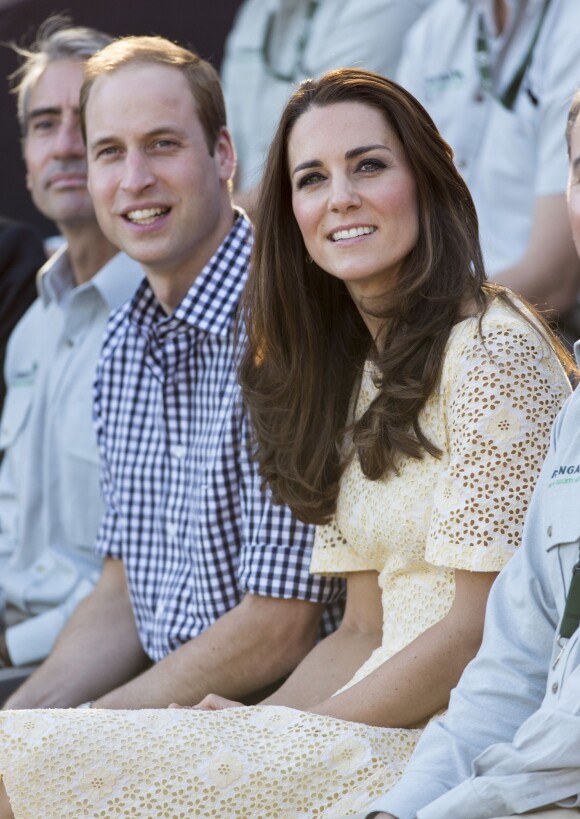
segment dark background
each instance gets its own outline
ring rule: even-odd
[[[64,6],[55,5],[55,0],[20,0],[5,7],[0,7],[0,41],[4,43],[14,41],[21,45],[29,45],[34,38],[38,25],[53,13],[65,13],[71,16],[74,23],[98,28],[114,36],[152,34],[162,35],[194,49],[219,70],[223,54],[223,44],[241,0],[147,0],[68,0]],[[39,214],[31,203],[24,181],[25,172],[20,150],[20,136],[16,118],[15,98],[8,93],[7,77],[18,65],[18,58],[9,48],[0,47],[0,215],[26,222],[36,227],[44,237],[55,233],[54,225]]]

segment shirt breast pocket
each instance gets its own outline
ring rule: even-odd
[[[18,467],[23,461],[22,447],[24,439],[23,433],[30,418],[33,387],[29,385],[14,387],[8,391],[0,424],[0,451],[3,455],[3,463],[0,472],[0,562],[10,555],[17,540],[19,513],[19,505],[17,501],[17,490],[19,483]]]
[[[31,410],[33,386],[17,386],[9,389],[6,397],[0,427],[0,450],[3,452],[15,445],[27,423]]]
[[[63,442],[63,475],[62,490],[66,497],[63,506],[65,527],[72,547],[92,551],[103,512],[103,505],[100,482],[100,462],[96,436],[93,426],[91,401],[78,401],[70,408],[62,422],[66,424],[66,432]]]
[[[548,552],[553,554],[554,559],[550,559],[548,563],[551,584],[558,610],[563,611],[568,590],[572,579],[573,569],[580,559],[580,525],[574,520],[575,516],[565,515],[564,510],[560,509],[558,514],[556,502],[554,512],[550,517],[547,524],[546,534],[549,545]]]

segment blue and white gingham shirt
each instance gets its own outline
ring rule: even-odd
[[[250,455],[249,427],[237,381],[234,342],[234,320],[249,263],[252,241],[251,226],[240,213],[226,239],[202,271],[172,316],[165,315],[146,280],[131,301],[111,316],[95,384],[95,416],[101,456],[106,510],[97,540],[97,553],[124,561],[135,618],[144,649],[155,662],[197,634],[239,602],[246,592],[264,596],[329,601],[340,594],[337,582],[314,577],[308,571],[314,530],[296,520],[286,507],[274,506],[259,488],[260,481]]]

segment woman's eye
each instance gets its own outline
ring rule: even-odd
[[[359,164],[358,169],[364,172],[371,172],[384,169],[386,167],[385,163],[381,160],[377,159],[365,159]]]
[[[297,184],[298,190],[308,186],[315,184],[324,178],[320,173],[310,173],[300,179]]]

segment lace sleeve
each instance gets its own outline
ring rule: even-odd
[[[464,322],[450,341],[441,383],[441,396],[444,407],[449,458],[435,489],[433,510],[426,551],[426,559],[434,564],[468,570],[499,571],[519,544],[526,510],[549,443],[550,428],[570,389],[567,378],[554,353],[536,329],[506,307],[491,307],[484,319],[480,337],[476,319]]]

